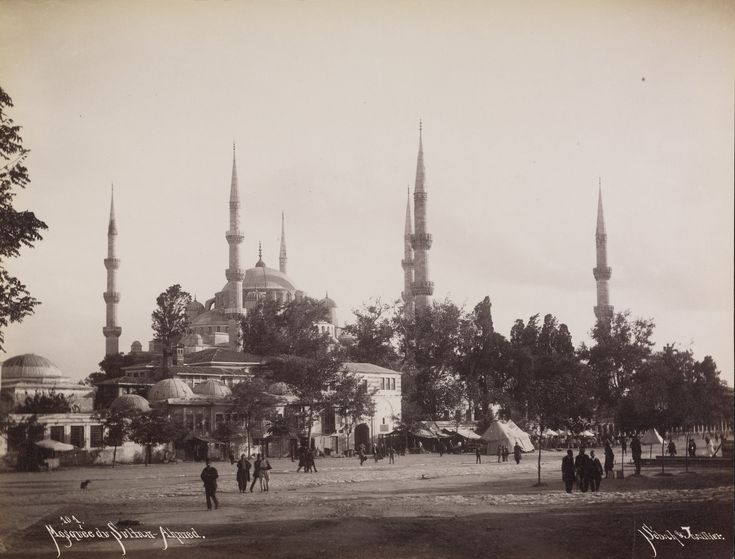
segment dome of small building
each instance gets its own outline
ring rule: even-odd
[[[337,308],[337,306],[336,302],[327,295],[326,297],[321,300],[320,299],[320,304],[326,307],[327,308]]]
[[[141,396],[136,394],[125,394],[116,398],[111,404],[109,408],[111,411],[125,415],[132,415],[140,413],[146,413],[152,410],[147,400]]]
[[[195,299],[194,298],[187,306],[187,311],[193,311],[197,313],[202,312],[206,309],[205,308],[203,304]]]
[[[149,402],[157,402],[173,398],[176,399],[193,399],[195,396],[191,388],[183,381],[177,378],[168,378],[158,382],[152,386],[149,390],[147,398]]]
[[[131,353],[138,353],[142,352],[142,346],[141,342],[136,340],[132,342],[131,347]]]
[[[13,379],[30,379],[59,378],[63,377],[61,370],[49,360],[41,356],[33,354],[22,354],[10,358],[4,361],[2,365],[2,377],[4,380]]]
[[[194,394],[209,398],[229,398],[232,394],[230,388],[220,381],[215,379],[209,379],[196,385],[193,390]]]

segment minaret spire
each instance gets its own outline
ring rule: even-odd
[[[105,356],[117,355],[119,352],[119,338],[121,334],[121,328],[117,323],[117,306],[120,300],[120,294],[117,290],[116,277],[120,262],[116,255],[116,242],[117,232],[114,209],[114,186],[111,187],[111,194],[110,213],[108,227],[108,254],[106,259],[104,259],[104,264],[107,270],[107,290],[104,292],[103,297],[106,304],[106,321],[103,330],[103,334],[106,339],[105,344]]]
[[[427,196],[425,181],[425,173],[422,136],[423,126],[420,120],[419,135],[419,147],[417,160],[416,177],[414,192],[414,233],[411,238],[414,260],[413,268],[414,278],[411,288],[415,309],[430,307],[434,288],[434,284],[430,280],[428,254],[432,244],[432,236],[427,231]]]
[[[401,263],[404,273],[404,289],[402,293],[402,298],[404,302],[406,315],[410,317],[413,315],[413,308],[414,302],[412,290],[412,285],[414,278],[414,267],[412,243],[412,237],[413,229],[411,216],[410,193],[410,186],[407,189],[407,198],[405,222],[404,235],[404,257]]]
[[[599,180],[598,193],[598,206],[596,230],[596,266],[593,270],[593,274],[597,284],[597,305],[593,308],[598,321],[604,321],[608,323],[612,320],[614,311],[613,307],[610,303],[608,282],[611,277],[612,268],[608,266],[607,255],[607,235],[605,226],[601,187],[601,180]]]
[[[231,184],[229,202],[229,228],[226,234],[226,239],[229,246],[229,264],[225,274],[228,283],[225,288],[226,296],[226,306],[224,310],[229,320],[229,341],[230,349],[237,350],[239,346],[239,317],[243,314],[242,297],[242,284],[245,274],[244,270],[240,266],[240,246],[244,238],[243,234],[240,230],[240,203],[235,151],[235,144],[233,140],[233,156]]]
[[[286,274],[287,272],[287,253],[286,249],[285,228],[285,215],[282,210],[282,221],[281,236],[280,245],[279,264],[279,268],[280,272]]]

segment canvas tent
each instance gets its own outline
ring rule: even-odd
[[[528,434],[519,428],[512,420],[505,421],[495,420],[482,435],[482,439],[488,441],[489,448],[492,453],[499,445],[506,446],[511,452],[516,442],[520,445],[522,452],[531,452],[535,450]]]
[[[662,438],[655,428],[650,428],[640,439],[640,443],[643,445],[652,445],[656,444],[660,445],[664,443]]]

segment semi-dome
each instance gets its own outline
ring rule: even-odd
[[[151,411],[150,405],[146,399],[139,395],[135,394],[125,394],[116,398],[111,404],[109,408],[111,411],[125,415],[132,415],[140,413],[146,413]]]
[[[284,273],[272,268],[263,265],[251,268],[246,270],[243,285],[243,290],[250,290],[265,289],[263,290],[278,289],[293,292],[298,291],[290,278]]]
[[[203,312],[194,318],[190,323],[190,328],[215,325],[224,325],[228,324],[228,319],[220,310],[211,310],[209,311]]]
[[[209,398],[226,398],[232,395],[230,388],[220,381],[215,379],[209,379],[196,385],[193,390],[194,394]]]
[[[183,381],[177,378],[167,378],[156,383],[149,389],[147,401],[153,402],[157,402],[169,399],[190,399],[195,397],[191,388]]]
[[[41,356],[34,354],[25,354],[8,358],[2,365],[2,376],[4,380],[15,379],[30,379],[59,378],[63,377],[61,370],[49,360]]]

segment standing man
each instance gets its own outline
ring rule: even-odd
[[[250,488],[250,492],[253,492],[253,488],[256,482],[260,479],[262,466],[262,461],[261,454],[258,453],[255,461],[253,465],[253,475],[252,482]],[[261,492],[263,487],[261,482]]]
[[[497,451],[497,453],[498,463],[502,462],[501,461],[502,455],[502,445],[498,444]]]
[[[480,464],[482,463],[481,458],[481,451],[479,446],[477,446],[475,451],[476,457],[476,464]]]
[[[218,509],[218,501],[216,496],[218,472],[215,467],[210,466],[209,460],[207,458],[205,467],[202,471],[200,476],[204,485],[207,508],[208,510],[212,510],[212,501],[214,504],[214,508]]]
[[[389,464],[394,464],[395,462],[395,453],[394,449],[392,445],[391,444],[388,448],[389,462]]]
[[[607,442],[606,440],[604,450],[605,460],[604,464],[605,476],[606,479],[609,478],[614,468],[614,454],[611,446],[608,440]]]
[[[642,451],[641,444],[639,440],[637,435],[634,435],[631,441],[630,446],[633,459],[635,466],[635,475],[640,477]]]
[[[602,477],[603,469],[601,464],[599,460],[595,455],[594,450],[590,451],[590,458],[588,461],[589,470],[590,488],[594,492],[598,491],[600,486]]]
[[[579,491],[586,492],[588,488],[589,480],[588,476],[589,468],[586,462],[590,459],[585,453],[584,447],[580,447],[578,456],[576,458],[574,463]]]
[[[575,464],[572,449],[567,449],[567,455],[563,458],[561,467],[562,477],[565,487],[567,493],[571,493],[575,479]]]
[[[522,453],[521,448],[517,440],[515,443],[513,452],[515,461],[517,465],[520,464],[521,458],[522,456],[521,451]]]

